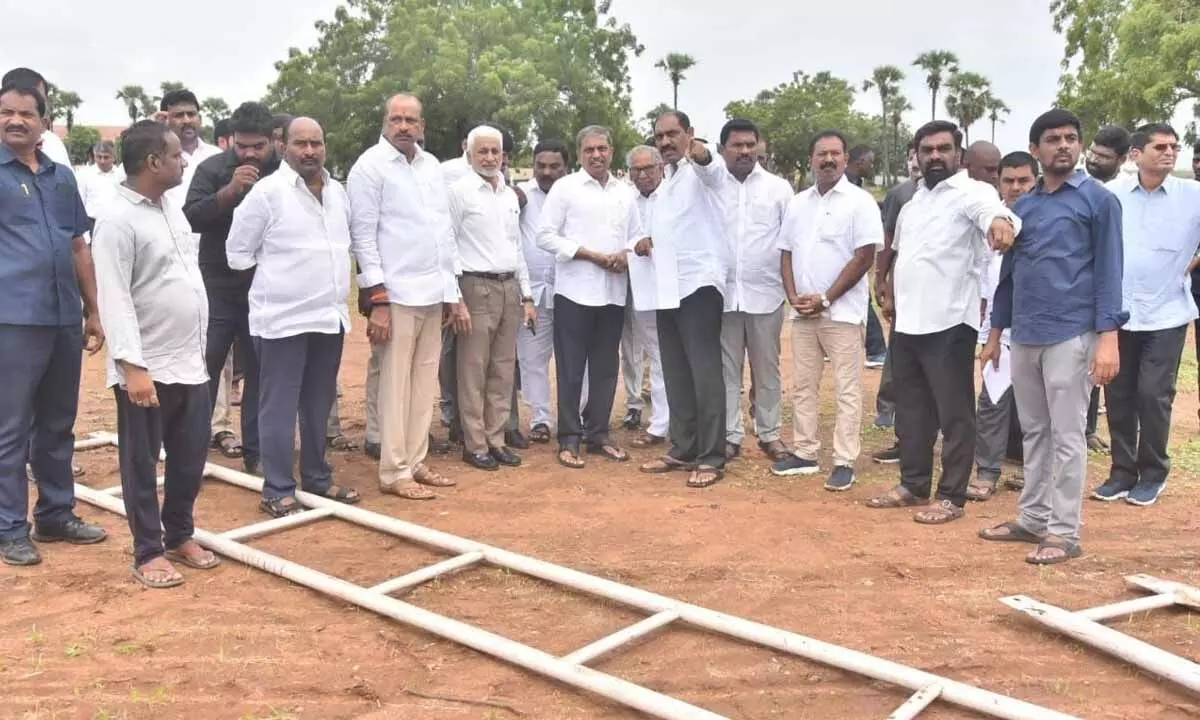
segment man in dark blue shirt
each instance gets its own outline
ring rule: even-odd
[[[96,309],[96,284],[90,251],[82,236],[91,228],[71,170],[50,160],[37,146],[42,134],[46,100],[33,85],[13,84],[0,88],[0,374],[7,386],[0,394],[0,561],[12,565],[34,565],[42,560],[31,539],[28,518],[28,482],[24,468],[30,460],[38,489],[32,538],[40,542],[95,543],[107,537],[103,529],[86,523],[74,514],[74,485],[71,464],[85,332],[89,352],[99,352],[104,340]]]
[[[1022,221],[1022,230],[1011,252],[1004,259],[993,306],[991,331],[980,360],[998,366],[1001,332],[1011,327],[1011,367],[1013,388],[1024,432],[1024,486],[1020,498],[1018,519],[979,532],[984,540],[1031,542],[1039,547],[1025,559],[1032,564],[1054,564],[1080,556],[1079,532],[1087,468],[1086,417],[1092,386],[1108,384],[1117,374],[1119,365],[1117,332],[1129,316],[1122,311],[1123,242],[1121,205],[1114,195],[1076,166],[1082,150],[1081,126],[1077,116],[1057,108],[1036,119],[1030,133],[1030,152],[1038,158],[1044,173],[1036,187],[1013,206]]]

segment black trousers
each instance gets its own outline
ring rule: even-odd
[[[893,382],[892,362],[889,354],[882,369],[880,382],[877,393],[876,404],[876,414],[896,414],[896,401]],[[890,347],[894,342],[894,331],[890,330],[886,345]]]
[[[587,306],[576,303],[557,293],[555,297],[553,337],[557,379],[558,440],[560,448],[578,451],[582,438],[592,446],[610,443],[610,422],[619,372],[619,351],[624,322],[624,307],[619,305]],[[589,387],[588,403],[581,416],[580,405],[585,371]]]
[[[1100,386],[1095,386],[1092,390],[1086,419],[1085,434],[1089,436],[1096,434],[1098,426],[1099,406],[1101,394],[1101,390]]]
[[[677,461],[721,468],[726,464],[724,450],[726,414],[721,342],[721,332],[724,304],[722,295],[714,287],[704,286],[682,300],[678,309],[656,311],[657,327],[666,393],[670,410],[669,433],[672,447],[668,454]]]
[[[975,356],[978,332],[965,323],[939,332],[922,335],[895,333],[891,351],[897,407],[896,425],[904,430],[899,435],[901,482],[904,488],[919,498],[930,498],[933,470],[933,453],[939,430],[943,436],[942,459],[942,475],[937,492],[938,499],[946,499],[961,507],[965,504],[967,487],[971,476],[976,435],[976,416],[974,384]]]
[[[231,350],[235,350],[235,363],[240,362],[244,375],[240,419],[244,457],[247,463],[257,463],[260,457],[260,448],[258,424],[259,400],[259,363],[249,331],[248,316],[248,295],[236,289],[210,288],[207,294],[209,303],[209,319],[205,357],[210,389],[210,422],[220,383],[222,371]]]
[[[1130,487],[1141,481],[1157,483],[1165,482],[1170,468],[1168,446],[1172,409],[1181,354],[1186,340],[1187,324],[1176,328],[1153,331],[1118,331],[1120,365],[1119,374],[1107,387],[1108,417],[1112,450],[1111,478],[1123,482]]]
[[[159,407],[139,407],[131,401],[127,392],[118,386],[114,388],[118,412],[119,460],[123,501],[134,545],[134,565],[139,566],[164,554],[164,549],[175,549],[191,538],[194,530],[193,508],[201,486],[209,442],[211,415],[211,405],[208,385],[155,384]],[[164,448],[166,453],[163,502],[160,510],[157,492],[157,468],[160,452]]]

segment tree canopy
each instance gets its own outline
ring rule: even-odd
[[[276,64],[279,74],[265,101],[280,111],[313,116],[324,124],[330,167],[345,171],[359,154],[379,137],[386,99],[397,92],[410,92],[422,99],[426,124],[426,148],[442,159],[460,154],[460,135],[471,122],[489,120],[508,128],[525,147],[535,138],[561,138],[572,144],[576,130],[591,123],[612,127],[619,152],[638,140],[630,121],[628,57],[643,51],[629,27],[608,15],[609,1],[576,0],[347,0],[329,21],[318,21],[319,42],[307,51],[292,48],[287,59]]]

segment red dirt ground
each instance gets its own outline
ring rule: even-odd
[[[363,507],[833,642],[1086,718],[1196,718],[1200,701],[1173,685],[1048,632],[996,601],[1003,595],[1024,594],[1072,609],[1127,599],[1122,576],[1142,572],[1199,585],[1198,474],[1196,367],[1189,350],[1181,376],[1174,442],[1176,468],[1170,491],[1155,508],[1087,503],[1084,559],[1041,571],[1022,562],[1023,547],[988,546],[974,538],[979,527],[1011,517],[1017,497],[1011,491],[968,509],[968,518],[941,529],[916,526],[905,512],[868,511],[863,501],[895,481],[896,469],[873,466],[866,454],[892,442],[890,433],[866,429],[859,487],[841,496],[822,491],[820,479],[773,479],[756,448],[732,467],[727,481],[703,492],[685,489],[682,476],[654,477],[595,461],[582,473],[563,470],[545,445],[526,453],[526,467],[494,473],[472,471],[453,458],[434,458],[433,467],[461,482],[436,502],[419,504],[378,495],[373,464],[359,453],[335,456],[337,478],[365,493]],[[40,568],[0,570],[0,681],[2,718],[475,719],[639,718],[639,714],[228,560],[214,573],[186,572],[188,584],[172,592],[148,592],[129,579],[129,534],[121,518],[81,504],[80,513],[110,529],[110,541],[94,547],[47,546]],[[899,688],[704,633],[670,628],[595,664],[598,668],[734,718],[883,718],[908,696]],[[411,591],[404,599],[555,653],[566,653],[641,617],[628,610],[492,568],[476,568]],[[288,558],[368,584],[406,573],[439,555],[350,525],[326,521],[252,543]],[[1200,656],[1200,616],[1165,609],[1114,623],[1118,628],[1186,657]],[[263,519],[250,492],[208,482],[198,506],[198,526],[221,531]],[[111,396],[104,388],[101,357],[87,361],[79,433],[115,428]],[[342,371],[344,424],[360,440],[366,345],[356,332]],[[81,453],[88,485],[107,487],[119,483],[113,451]],[[921,718],[967,718],[975,715],[936,703]],[[1098,484],[1106,465],[1095,457],[1091,480]],[[867,371],[869,408],[879,373]],[[832,427],[826,387],[824,433]]]

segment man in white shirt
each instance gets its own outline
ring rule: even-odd
[[[779,272],[780,255],[778,245],[784,214],[793,196],[790,184],[760,166],[757,155],[760,138],[759,128],[750,120],[732,119],[721,129],[720,140],[721,154],[733,181],[725,183],[727,232],[731,247],[722,329],[722,354],[726,401],[725,459],[738,458],[745,435],[740,404],[745,363],[748,355],[754,395],[751,405],[759,448],[773,461],[784,461],[790,455],[780,438],[782,407],[782,382],[780,369],[781,335],[786,308],[785,291]]]
[[[634,448],[644,448],[665,444],[669,431],[669,410],[658,340],[656,309],[637,309],[632,279],[642,266],[652,273],[653,259],[633,256],[628,259],[631,266],[630,294],[627,300],[622,341],[622,367],[626,394],[627,420],[636,412],[636,423],[632,429],[640,428],[641,412],[644,408],[642,395],[645,360],[649,358],[652,414],[648,427],[631,442]],[[642,229],[650,227],[656,193],[664,178],[664,163],[658,149],[647,146],[638,146],[627,155],[627,166],[633,183],[638,192],[636,201]]]
[[[629,456],[611,440],[610,419],[619,370],[619,350],[627,289],[627,247],[642,237],[632,188],[611,175],[612,133],[606,127],[588,126],[579,132],[577,142],[582,170],[557,181],[548,196],[542,213],[537,245],[556,256],[554,351],[557,360],[559,464],[576,470],[586,465],[580,454],[581,442],[586,442],[589,453],[601,455],[611,461],[627,461]],[[588,377],[589,400],[581,418],[580,403],[585,371]]]
[[[123,170],[115,165],[115,144],[110,141],[102,141],[93,147],[94,166],[81,170],[77,175],[80,193],[89,218],[94,221],[118,200],[118,189],[125,176]],[[181,204],[176,204],[176,208],[181,208]]]
[[[532,328],[536,317],[520,235],[520,210],[516,192],[501,180],[503,137],[494,127],[478,126],[468,135],[467,152],[474,172],[451,185],[449,192],[450,217],[455,236],[462,299],[471,318],[470,330],[458,336],[456,344],[458,407],[464,445],[463,458],[466,463],[480,470],[497,470],[500,465],[519,466],[522,461],[505,443],[505,430],[511,410],[515,370],[518,327]]]
[[[934,508],[916,512],[914,521],[924,524],[944,524],[962,517],[971,473],[976,430],[974,360],[980,322],[979,303],[982,272],[993,250],[1008,251],[1021,221],[1003,205],[994,187],[971,179],[960,170],[962,134],[952,122],[934,121],[919,128],[914,137],[923,183],[900,212],[893,248],[897,260],[884,288],[885,314],[894,317],[894,342],[891,348],[899,433],[901,481],[896,488],[868,502],[868,508],[916,507],[929,504],[933,471],[933,450],[940,429],[943,438],[942,473]]]
[[[533,327],[517,333],[517,350],[522,394],[532,413],[529,440],[540,443],[550,442],[553,418],[551,406],[552,397],[550,384],[549,365],[553,351],[554,323],[554,294],[556,259],[554,254],[540,248],[537,243],[542,211],[551,188],[568,173],[569,158],[567,145],[559,140],[542,140],[533,150],[533,179],[519,185],[527,200],[521,212],[521,230],[524,258],[530,282],[530,292],[535,304],[536,316]]]
[[[113,206],[97,223],[92,247],[96,268],[100,316],[108,338],[107,384],[113,388],[117,406],[122,497],[133,540],[133,576],[148,588],[168,588],[184,582],[172,561],[198,569],[214,568],[220,560],[193,541],[193,508],[202,484],[208,441],[210,401],[204,356],[207,325],[207,297],[197,261],[197,247],[180,207],[164,196],[166,191],[181,182],[184,161],[178,136],[158,123],[146,120],[133,125],[122,134],[123,161],[129,175]],[[166,448],[165,494],[160,512],[157,475],[160,449]]]
[[[862,379],[865,331],[870,294],[866,273],[873,266],[876,251],[883,246],[883,221],[874,197],[847,178],[847,141],[841,133],[831,130],[818,133],[810,143],[811,164],[817,183],[791,200],[779,239],[781,271],[788,301],[798,314],[792,325],[794,401],[794,453],[773,465],[772,473],[778,476],[807,475],[818,473],[820,382],[826,356],[834,372],[837,407],[834,434],[834,467],[824,487],[831,491],[847,491],[855,484],[854,466],[861,449]]]
[[[260,368],[258,420],[264,481],[260,510],[278,519],[304,510],[295,498],[296,482],[293,472],[297,418],[300,430],[300,474],[303,490],[351,505],[361,500],[357,491],[334,484],[326,455],[325,426],[334,401],[345,331],[351,328],[346,301],[350,291],[350,204],[343,187],[326,172],[323,129],[313,120],[301,116],[284,128],[285,157],[277,172],[255,184],[235,211],[226,246],[229,267],[235,270],[255,270],[249,293],[249,324]]]
[[[697,488],[708,487],[724,478],[726,413],[721,348],[721,325],[730,251],[727,240],[724,183],[733,181],[722,162],[697,139],[686,114],[674,110],[660,115],[655,123],[655,141],[667,165],[667,177],[657,191],[650,237],[636,244],[635,254],[652,258],[658,333],[670,413],[670,438],[672,447],[667,456],[641,466],[642,472],[661,473],[677,470],[691,471],[687,486]]]
[[[203,161],[222,152],[219,147],[206,143],[201,137],[203,122],[199,109],[199,102],[193,92],[184,89],[166,93],[160,102],[159,116],[180,139],[186,163],[182,183],[168,192],[168,196],[176,206],[182,207],[196,170]]]
[[[351,231],[360,272],[358,284],[366,289],[372,306],[367,333],[371,343],[385,347],[381,362],[379,401],[381,458],[379,472],[382,491],[412,500],[430,500],[436,496],[424,486],[446,487],[456,484],[425,466],[437,384],[443,325],[454,321],[463,332],[469,329],[469,317],[460,311],[454,244],[445,182],[438,161],[416,143],[425,132],[422,104],[414,95],[398,94],[387,102],[380,141],[361,155],[350,171],[347,184],[352,210]]]

